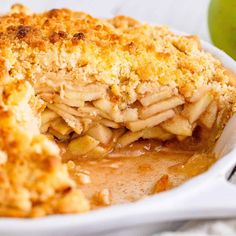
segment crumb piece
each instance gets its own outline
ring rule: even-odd
[[[60,213],[72,213],[81,212],[85,212],[89,210],[89,205],[88,201],[84,198],[84,194],[79,190],[72,190],[63,197],[58,201],[57,211]]]
[[[29,9],[25,6],[21,4],[15,4],[11,6],[11,14],[18,14],[22,13],[25,14],[29,14]]]
[[[96,193],[94,196],[95,203],[98,205],[105,206],[107,206],[111,204],[111,195],[109,189],[106,188],[102,190],[101,191]]]
[[[17,36],[20,40],[21,39],[25,37],[26,37],[29,32],[31,28],[30,26],[24,26],[22,25],[18,27]]]
[[[153,190],[153,194],[165,191],[169,188],[170,183],[169,180],[169,176],[167,175],[163,175],[156,183]]]
[[[91,183],[91,180],[89,175],[88,174],[80,173],[76,173],[75,175],[78,180],[80,184],[85,184],[83,185]]]
[[[81,40],[85,40],[85,35],[84,34],[80,32],[81,33],[77,33],[73,35],[72,41],[73,45],[75,45]]]
[[[57,34],[57,32],[53,32],[50,36],[49,39],[52,44],[53,42],[53,44],[57,42],[61,39],[63,39],[67,38],[67,33],[63,31],[59,31]]]
[[[5,164],[7,161],[8,157],[6,152],[2,151],[0,151],[0,165]]]
[[[76,166],[74,162],[75,161],[70,160],[67,162],[67,166],[69,170],[74,170]]]

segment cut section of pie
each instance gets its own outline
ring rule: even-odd
[[[0,168],[0,215],[17,216],[37,216],[56,213],[64,213],[83,212],[89,210],[89,203],[68,174],[67,166],[61,162],[62,157],[71,158],[81,157],[88,158],[105,158],[141,141],[146,143],[156,141],[163,145],[168,144],[185,149],[195,144],[195,152],[208,152],[219,136],[228,119],[236,110],[236,95],[235,80],[215,57],[204,51],[198,38],[194,36],[180,36],[172,33],[167,28],[142,24],[128,17],[119,16],[109,20],[97,19],[86,14],[65,9],[56,9],[40,14],[29,14],[22,5],[14,5],[11,12],[0,18]]]

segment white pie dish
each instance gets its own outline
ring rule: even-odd
[[[205,173],[188,181],[188,182],[175,189],[148,198],[135,203],[114,206],[79,215],[62,215],[33,219],[0,218],[0,235],[16,235],[20,236],[35,235],[45,236],[54,235],[60,236],[69,235],[127,235],[128,231],[130,235],[144,235],[153,230],[157,231],[171,228],[169,222],[175,222],[187,219],[217,217],[231,217],[236,216],[236,188],[225,180],[236,163],[236,149],[235,149],[220,160],[211,168]],[[236,62],[224,53],[208,43],[203,42],[204,49],[217,57],[223,62],[224,66],[230,69],[236,74]]]

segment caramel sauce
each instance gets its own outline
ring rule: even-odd
[[[205,154],[195,154],[191,151],[184,151],[162,147],[158,145],[149,144],[149,145],[140,142],[134,144],[129,147],[102,159],[93,159],[89,158],[73,157],[73,165],[69,168],[72,176],[77,182],[80,188],[84,193],[87,198],[91,200],[91,204],[93,209],[101,206],[118,204],[131,202],[139,200],[153,194],[173,188],[181,184],[190,178],[205,171],[216,161],[213,156]],[[110,193],[106,200],[107,204],[99,204],[95,198],[100,192]],[[90,182],[84,183],[80,177],[81,173],[89,176]]]

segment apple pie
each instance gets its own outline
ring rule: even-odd
[[[227,121],[236,110],[236,80],[217,58],[203,50],[199,39],[195,36],[182,36],[172,33],[168,28],[144,24],[128,17],[118,16],[111,19],[97,19],[87,14],[66,9],[55,9],[39,14],[31,14],[23,5],[14,5],[9,13],[0,17],[0,193],[0,215],[24,217],[66,213],[77,213],[89,211],[91,203],[70,173],[70,168],[75,168],[73,160],[98,160],[120,157],[129,150],[152,146],[192,152],[196,155],[211,153],[211,149]],[[96,194],[97,201],[109,206],[109,189],[104,189]],[[90,182],[88,173],[81,172],[77,177],[84,183]],[[159,183],[167,182],[168,177],[164,176]],[[159,192],[158,184],[156,192]]]

